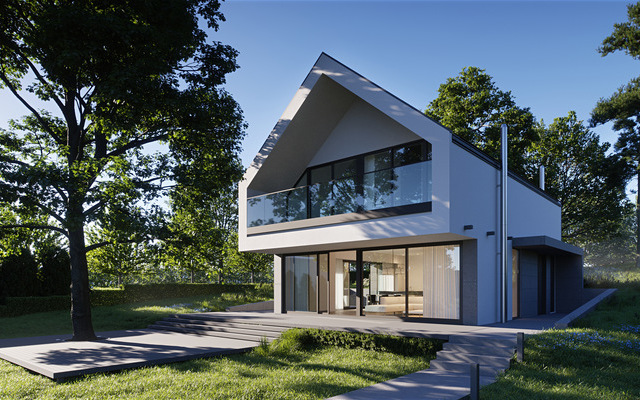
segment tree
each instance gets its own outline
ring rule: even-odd
[[[566,117],[556,118],[548,128],[540,123],[540,139],[531,145],[531,159],[535,165],[545,165],[545,191],[560,201],[562,208],[562,234],[563,240],[580,245],[608,240],[618,232],[623,219],[625,207],[627,203],[625,189],[627,178],[625,164],[618,155],[607,155],[609,143],[600,144],[598,136],[577,119],[575,112],[571,111]]]
[[[20,122],[11,123],[9,130],[0,132],[0,201],[22,217],[18,223],[3,225],[3,229],[25,228],[54,231],[67,241],[70,255],[73,340],[95,340],[91,317],[87,261],[87,252],[108,245],[108,241],[85,245],[86,224],[102,221],[109,207],[117,207],[142,224],[152,225],[157,209],[150,205],[172,184],[195,185],[222,190],[241,175],[236,163],[244,126],[239,108],[231,96],[220,88],[226,74],[236,70],[236,51],[227,45],[207,41],[207,33],[198,25],[202,21],[214,32],[224,19],[217,0],[150,0],[142,2],[5,0],[0,6],[0,82],[30,113]],[[39,110],[24,96],[24,89],[57,110],[57,115]],[[50,218],[44,223],[32,223],[26,218],[41,213]],[[151,143],[164,143],[163,151],[148,148]],[[198,168],[208,171],[216,170],[216,174],[203,175]],[[135,208],[143,203],[142,212]]]
[[[613,129],[619,133],[619,137],[614,147],[617,151],[635,171],[636,177],[640,178],[640,77],[633,79],[627,84],[619,88],[611,97],[600,99],[592,112],[591,121],[592,126],[609,122],[613,122]],[[613,33],[605,39],[598,50],[603,57],[617,51],[622,51],[636,59],[640,59],[640,3],[628,5],[628,22],[615,24]],[[640,198],[636,196],[636,266],[640,268],[640,223]]]
[[[112,227],[106,227],[105,224],[97,224],[88,230],[87,236],[91,245],[98,243],[109,243],[103,246],[98,247],[88,254],[88,263],[89,271],[93,273],[112,275],[116,277],[116,283],[118,286],[122,285],[124,276],[137,272],[141,272],[141,269],[145,264],[147,257],[143,243],[139,243],[139,240],[135,240],[135,236],[126,234],[125,231],[117,230]]]
[[[248,275],[250,283],[255,283],[258,276],[269,277],[273,270],[273,255],[260,253],[242,252],[238,252],[238,240],[237,233],[234,233],[229,239],[225,246],[225,262],[229,270],[239,276]]]
[[[228,186],[227,190],[214,196],[210,190],[204,190],[200,187],[193,185],[186,186],[182,185],[177,186],[171,193],[172,205],[171,223],[169,225],[169,234],[163,246],[168,261],[189,271],[191,283],[197,271],[207,271],[211,277],[215,276],[220,282],[225,272],[224,257],[225,245],[236,230],[237,222],[237,188],[235,184]]]
[[[468,141],[496,159],[500,159],[500,132],[502,123],[508,125],[509,144],[508,157],[510,169],[524,175],[527,168],[527,156],[526,151],[532,142],[537,140],[537,131],[534,117],[528,108],[522,108],[517,106],[511,92],[504,92],[495,85],[491,76],[482,69],[475,67],[465,67],[457,77],[447,79],[445,83],[440,85],[437,98],[428,105],[425,111],[427,116],[439,122],[457,135]]]

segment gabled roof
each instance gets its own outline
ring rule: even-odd
[[[270,191],[279,184],[280,189],[291,187],[307,166],[314,153],[323,143],[344,114],[355,101],[361,100],[372,106],[386,116],[417,135],[432,142],[437,141],[450,143],[451,133],[445,128],[416,109],[326,54],[322,53],[305,79],[245,174],[245,178],[249,183],[249,190]],[[261,175],[258,182],[251,183],[257,175]],[[283,164],[287,168],[283,172]],[[266,182],[270,185],[262,187]],[[423,136],[428,131],[428,137]]]
[[[450,130],[409,104],[323,52],[318,59],[266,140],[245,174],[245,178],[249,183],[249,191],[270,192],[292,187],[306,168],[314,153],[322,144],[330,132],[354,101],[361,99],[414,133],[431,142],[446,140],[456,145],[499,170],[500,163],[470,143],[454,134]],[[513,172],[509,171],[509,176],[559,206],[559,202],[537,187]],[[259,182],[252,182],[259,173]]]

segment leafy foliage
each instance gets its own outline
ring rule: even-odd
[[[632,79],[628,84],[621,87],[610,97],[600,99],[592,112],[591,125],[596,125],[608,122],[613,122],[613,129],[619,133],[619,138],[615,145],[617,151],[634,171],[636,176],[640,177],[640,120],[640,77]],[[628,22],[615,24],[613,33],[604,40],[602,46],[597,50],[604,56],[620,50],[634,58],[638,59],[640,55],[640,45],[638,39],[640,35],[640,3],[628,5]],[[640,266],[640,218],[640,198],[636,198],[636,230],[635,234],[636,248],[636,266]]]
[[[609,240],[619,232],[627,202],[625,190],[627,179],[625,164],[617,155],[607,155],[609,143],[600,144],[598,136],[577,119],[575,112],[571,111],[566,117],[557,117],[549,127],[541,126],[539,140],[531,144],[530,159],[533,165],[545,165],[545,180],[546,192],[560,201],[562,208],[562,235],[564,240],[580,245],[590,243],[596,243]]]
[[[511,92],[506,92],[499,89],[485,70],[477,67],[465,67],[455,78],[448,78],[446,82],[440,85],[437,98],[428,105],[425,111],[427,116],[441,123],[455,134],[470,142],[493,157],[499,160],[500,152],[500,133],[502,124],[507,124],[509,128],[509,142],[508,157],[510,169],[522,174],[526,171],[527,159],[527,150],[532,142],[538,138],[534,117],[528,108],[522,108],[517,106]]]
[[[19,218],[15,223],[1,225],[3,229],[40,229],[52,231],[68,241],[71,269],[72,315],[75,339],[94,339],[91,319],[86,252],[111,243],[107,240],[85,247],[85,225],[94,222],[103,224],[115,216],[114,232],[151,232],[162,211],[154,201],[172,186],[197,187],[203,192],[220,193],[234,180],[240,177],[238,150],[244,127],[240,110],[231,96],[220,88],[227,74],[237,69],[235,49],[217,42],[209,42],[200,21],[214,31],[224,19],[217,0],[153,0],[142,2],[62,1],[50,2],[7,0],[0,5],[0,87],[8,89],[30,114],[0,133],[0,202],[13,210]],[[37,110],[24,95],[25,90],[57,108],[57,114]],[[40,215],[45,215],[47,220],[32,222]],[[149,147],[158,142],[164,147]]]

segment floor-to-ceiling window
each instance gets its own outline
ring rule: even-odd
[[[460,320],[460,262],[460,244],[402,247],[389,249],[341,251],[306,255],[287,256],[285,260],[286,310],[295,311],[328,312],[334,314],[358,315],[358,289],[362,292],[361,303],[363,315],[389,315],[435,319]]]
[[[288,311],[317,311],[317,271],[318,259],[317,255],[300,255],[298,256],[287,256],[285,259],[285,268],[287,297],[286,302]]]
[[[357,257],[356,251],[342,251],[329,253],[329,312],[337,314],[356,314],[356,297],[357,283],[356,279],[357,271],[357,267],[356,263]]]
[[[460,319],[460,246],[456,244],[451,245],[416,247],[408,248],[409,258],[408,275],[409,287],[408,316],[420,317],[436,319]]]
[[[396,249],[374,250],[363,251],[363,295],[366,300],[366,304],[364,308],[365,314],[394,315],[405,315],[406,289],[406,281],[405,254],[406,252],[404,248]]]

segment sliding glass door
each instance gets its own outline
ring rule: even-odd
[[[460,320],[460,276],[461,266],[459,244],[403,247],[373,250],[356,250],[285,256],[285,277],[286,309],[290,311],[302,311],[337,314],[360,315],[359,310],[367,316],[386,315],[435,319]]]

